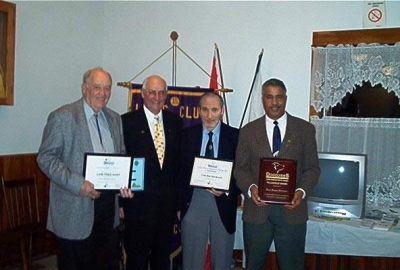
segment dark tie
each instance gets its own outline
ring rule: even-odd
[[[275,153],[280,150],[281,144],[281,137],[280,130],[278,126],[278,123],[275,119],[274,123],[275,127],[274,125],[273,138],[273,153]]]
[[[205,153],[205,157],[212,158],[214,158],[214,152],[212,140],[213,132],[210,131],[208,134],[209,135],[209,139],[207,143]]]
[[[100,133],[100,128],[98,119],[98,115],[96,112],[94,115],[95,117],[96,125],[100,141],[100,143],[103,147],[101,132]]]

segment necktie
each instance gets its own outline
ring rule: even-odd
[[[213,133],[211,130],[208,134],[209,138],[208,142],[207,143],[205,153],[205,157],[214,158],[214,151],[212,139]]]
[[[94,115],[95,117],[96,125],[100,141],[100,144],[103,146],[102,138],[101,134],[100,129],[98,118],[98,113],[95,113]]]
[[[278,126],[278,123],[275,119],[274,123],[275,127],[274,125],[273,138],[273,153],[275,153],[280,150],[281,144],[281,137],[280,130]]]
[[[155,123],[156,121],[154,132],[154,143],[159,161],[160,165],[161,168],[163,164],[163,163],[165,147],[164,144],[164,133],[162,124],[159,118],[159,116],[155,116]]]

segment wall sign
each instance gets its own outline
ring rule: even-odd
[[[364,13],[363,26],[364,28],[381,27],[386,27],[386,14],[385,1],[383,0],[379,1],[375,1],[365,0],[364,3]]]

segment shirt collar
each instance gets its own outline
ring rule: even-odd
[[[287,122],[287,113],[285,112],[283,116],[276,120],[277,121],[278,121],[279,124],[282,124]],[[273,123],[275,120],[272,119],[267,116],[267,114],[265,114],[266,123],[267,122],[271,124],[273,124]]]
[[[94,113],[95,115],[95,111],[89,106],[85,100],[84,98],[83,101],[85,115],[87,120],[89,120],[89,118],[93,116]],[[101,109],[98,113],[99,117],[105,117],[103,116],[103,112]]]
[[[160,112],[156,115],[154,115],[144,104],[143,106],[146,117],[149,120],[147,121],[151,121],[150,123],[154,121],[154,117],[157,116],[159,116],[160,121],[162,122],[163,119],[162,114],[162,110],[160,110]]]
[[[221,121],[219,121],[216,127],[212,130],[211,131],[213,132],[213,136],[219,137],[221,126]],[[203,134],[208,135],[208,134],[210,131],[206,129],[204,125],[203,126]]]

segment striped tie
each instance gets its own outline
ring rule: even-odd
[[[164,156],[165,149],[164,142],[164,135],[163,126],[161,122],[160,121],[159,116],[155,116],[155,120],[154,139],[154,143],[161,168],[162,168]]]

